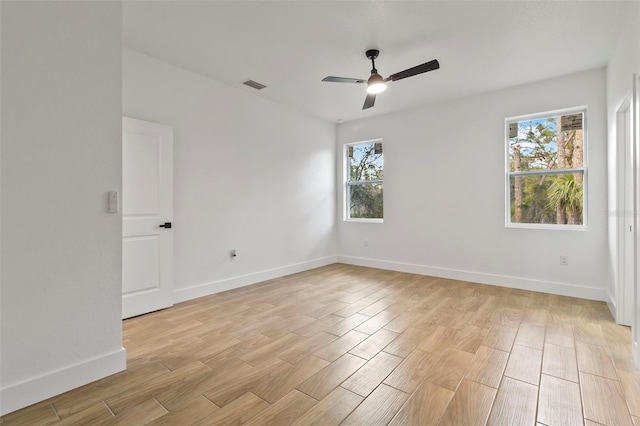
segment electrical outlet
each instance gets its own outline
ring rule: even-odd
[[[560,255],[560,265],[564,266],[568,266],[568,256],[564,255]]]

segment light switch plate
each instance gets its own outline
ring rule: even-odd
[[[116,191],[109,191],[108,196],[108,212],[111,213],[119,213],[119,193]]]

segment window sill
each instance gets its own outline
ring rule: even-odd
[[[372,223],[383,223],[384,219],[376,219],[358,218],[348,218],[343,221],[348,222],[353,222]]]
[[[516,223],[507,223],[505,228],[525,229],[548,230],[573,231],[588,231],[588,225],[568,225],[546,224],[538,224]]]

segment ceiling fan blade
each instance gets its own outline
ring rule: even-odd
[[[328,76],[321,80],[324,82],[330,82],[349,83],[363,83],[367,80],[360,79],[348,78],[340,77]]]
[[[363,110],[373,107],[375,103],[376,95],[377,94],[367,94],[367,96],[363,105]]]
[[[391,75],[387,80],[395,81],[416,75],[434,70],[439,69],[439,63],[436,59],[425,63]]]

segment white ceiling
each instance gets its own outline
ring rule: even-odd
[[[124,1],[123,42],[126,47],[319,118],[332,121],[357,119],[567,74],[606,65],[623,20],[629,16],[629,8],[638,6],[638,2],[542,1],[266,1]],[[363,52],[374,47],[381,51],[375,66],[384,77],[435,58],[441,63],[439,70],[391,83],[387,91],[378,96],[375,107],[362,111],[366,85],[323,83],[321,79],[329,75],[367,79],[372,65]],[[260,92],[242,85],[249,78],[269,86]]]

